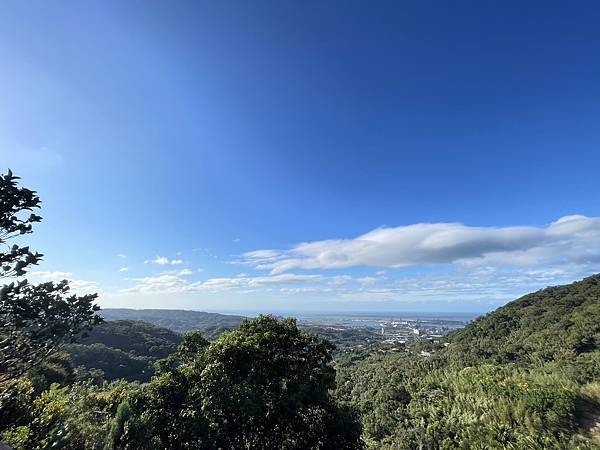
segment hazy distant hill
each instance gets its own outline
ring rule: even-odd
[[[203,335],[209,339],[214,339],[224,332],[236,329],[244,318],[243,316],[182,310],[148,309],[139,310],[135,309],[104,309],[99,312],[108,320],[139,320],[163,327],[181,333],[197,330],[201,331]],[[303,331],[315,333],[329,340],[341,348],[378,342],[382,340],[382,336],[371,329],[348,327],[335,327],[312,324],[300,324],[299,326]]]
[[[107,320],[140,320],[166,328],[180,333],[195,330],[199,330],[209,338],[215,337],[224,331],[236,328],[244,318],[241,316],[185,310],[151,309],[101,309],[100,314]]]

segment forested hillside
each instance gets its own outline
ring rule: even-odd
[[[566,286],[552,287],[523,297],[447,336],[446,342],[432,343],[426,348],[432,356],[423,356],[414,348],[405,353],[373,353],[355,364],[338,368],[338,396],[357,408],[362,418],[365,439],[369,447],[391,449],[439,449],[454,448],[525,449],[600,448],[600,352],[597,344],[600,330],[600,275]]]
[[[117,321],[108,321],[96,327],[76,343],[71,344],[65,347],[65,351],[70,355],[74,366],[82,366],[91,371],[95,371],[95,376],[111,381],[121,378],[130,381],[148,381],[154,372],[154,363],[159,359],[164,358],[175,352],[182,339],[181,335],[170,330],[141,321],[121,320]]]
[[[135,354],[139,356],[145,356],[157,358],[164,358],[174,352],[182,340],[181,335],[165,328],[141,321],[121,320],[115,321],[107,321],[88,332],[86,336],[79,340],[80,344],[101,344]]]
[[[529,294],[487,315],[476,320],[466,328],[454,332],[447,337],[450,344],[448,351],[452,358],[466,365],[486,361],[497,363],[515,363],[524,367],[544,365],[555,371],[567,372],[568,376],[583,382],[600,379],[600,274],[570,285],[553,287]]]

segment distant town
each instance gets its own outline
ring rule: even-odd
[[[327,315],[323,314],[305,315],[298,315],[299,325],[304,329],[328,337],[340,347],[346,347],[359,348],[376,344],[404,344],[417,341],[435,341],[452,331],[465,326],[477,316],[473,314],[441,314],[437,318],[431,314],[424,315],[414,314],[395,314],[377,315],[367,314]]]

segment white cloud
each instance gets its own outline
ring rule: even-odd
[[[278,275],[251,277],[247,276],[229,277],[214,278],[201,282],[194,283],[189,287],[193,290],[202,291],[219,291],[240,288],[246,289],[249,288],[258,288],[279,285],[285,285],[320,281],[321,276],[317,275],[280,274]]]
[[[329,284],[334,285],[343,285],[348,283],[352,281],[353,279],[351,276],[347,275],[338,275],[340,276],[335,276],[330,278]]]
[[[298,287],[296,288],[280,288],[279,292],[286,294],[317,294],[330,293],[334,291],[332,288],[314,287]]]
[[[397,278],[392,280],[380,280],[371,285],[364,285],[362,289],[349,289],[339,293],[340,298],[349,300],[372,301],[392,301],[409,302],[434,300],[451,301],[463,301],[470,302],[474,301],[495,302],[496,305],[533,291],[553,285],[565,284],[592,274],[593,270],[586,269],[573,265],[559,269],[544,270],[500,269],[485,267],[476,268],[460,267],[448,273],[438,274],[422,274]]]
[[[367,276],[366,277],[362,277],[357,279],[358,282],[363,285],[373,285],[377,283],[379,279],[377,277]]]
[[[144,264],[149,264],[151,263],[160,265],[164,265],[168,264],[169,260],[165,257],[157,256],[155,259],[151,260],[146,260],[145,259]]]
[[[32,277],[36,277],[47,280],[59,280],[68,279],[72,278],[72,272],[50,271],[34,271],[29,273]]]
[[[563,217],[545,226],[473,227],[457,223],[435,223],[379,228],[352,239],[335,239],[302,243],[287,250],[264,249],[245,253],[237,263],[271,272],[260,276],[249,270],[236,276],[216,277],[200,281],[193,280],[201,270],[175,267],[184,261],[160,256],[149,262],[162,266],[163,272],[155,276],[130,279],[131,285],[121,290],[120,294],[194,294],[209,294],[227,292],[226,296],[254,293],[283,300],[288,296],[299,295],[313,300],[414,302],[437,301],[492,302],[496,305],[524,294],[547,286],[570,282],[598,271],[600,260],[600,218],[575,215]],[[353,276],[336,271],[328,275],[315,270],[352,268],[361,267],[360,271],[350,272]],[[408,271],[389,270],[406,267],[414,267]],[[370,272],[364,267],[375,267]]]
[[[510,227],[471,227],[458,223],[423,223],[393,228],[379,228],[353,239],[335,239],[302,243],[286,251],[272,250],[259,250],[243,254],[242,263],[258,269],[268,269],[273,274],[280,274],[295,269],[331,269],[364,266],[396,268],[437,264],[484,265],[505,265],[527,267],[570,262],[580,264],[600,262],[600,218],[575,215],[563,217],[545,227],[518,226]]]
[[[128,270],[128,267],[121,267],[119,270],[119,272],[128,272],[129,268]]]
[[[137,283],[132,287],[123,289],[119,292],[123,294],[132,293],[167,293],[184,292],[186,285],[186,281],[178,275],[164,274],[160,274],[160,275],[148,277],[136,278],[130,279]]]
[[[157,256],[152,260],[145,260],[144,263],[146,264],[153,263],[151,264],[164,265],[179,265],[183,263],[183,259],[170,259],[166,257],[162,256]]]
[[[121,254],[117,254],[117,258],[118,257],[122,259],[126,259],[127,257],[127,255],[125,254],[119,253]]]
[[[100,292],[101,290],[97,282],[77,279],[73,279],[73,275],[71,272],[53,271],[36,271],[28,273],[34,279],[38,278],[45,281],[57,281],[68,280],[71,288],[74,293],[81,295]]]
[[[101,291],[98,283],[93,281],[81,280],[71,280],[70,285],[73,291],[78,294],[81,295],[96,293],[100,293]]]
[[[258,251],[247,252],[243,254],[246,259],[252,261],[252,260],[265,261],[275,260],[281,256],[280,252],[275,250],[256,250]]]
[[[274,275],[256,276],[242,274],[232,277],[217,277],[194,282],[187,279],[185,270],[165,272],[155,276],[131,279],[133,286],[121,290],[119,294],[217,294],[229,292],[233,295],[256,293],[281,301],[292,295],[297,295],[319,300],[347,302],[382,302],[421,303],[430,301],[479,303],[496,306],[530,292],[552,285],[568,283],[592,274],[595,270],[572,264],[561,268],[535,269],[496,268],[491,266],[468,267],[459,265],[449,271],[445,270],[440,273],[419,273],[412,275],[383,276],[379,275],[354,278],[348,275],[329,276],[287,273]]]
[[[185,269],[177,273],[163,273],[155,276],[138,278],[133,278],[129,281],[134,281],[136,284],[132,287],[120,290],[120,294],[135,293],[178,293],[201,292],[212,292],[225,291],[233,289],[243,289],[266,288],[274,286],[313,282],[317,282],[321,280],[321,276],[317,275],[307,275],[285,274],[253,277],[247,276],[213,278],[203,281],[189,283],[184,277],[191,274],[191,270]]]

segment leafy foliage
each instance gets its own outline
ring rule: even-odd
[[[111,381],[122,379],[128,381],[139,381],[144,382],[149,381],[154,372],[153,365],[156,359],[152,358],[136,356],[135,354],[125,352],[99,343],[89,345],[73,344],[64,349],[68,352],[74,363],[82,373],[88,373],[99,382],[104,380]]]
[[[432,343],[428,348],[433,354],[428,359],[419,355],[420,346],[414,346],[402,353],[377,353],[357,359],[354,364],[339,365],[337,396],[359,409],[364,429],[364,438],[370,448],[393,449],[528,449],[598,448],[600,439],[594,426],[600,419],[600,393],[596,387],[600,374],[600,353],[596,345],[600,323],[600,276],[594,276],[572,285],[549,288],[523,297],[447,336],[448,346]]]
[[[80,297],[70,294],[67,280],[57,283],[49,282],[34,286],[24,280],[11,283],[0,288],[0,383],[23,374],[40,363],[64,344],[71,341],[82,332],[101,322],[101,318],[94,313],[100,308],[93,303],[98,296],[94,294]],[[41,221],[41,217],[30,212],[35,208],[39,208],[40,200],[34,191],[18,186],[18,178],[9,170],[7,174],[0,176],[0,247],[7,246],[7,252],[0,252],[1,277],[23,276],[28,266],[38,263],[42,254],[30,252],[29,247],[20,247],[16,244],[8,248],[7,241],[18,236],[32,233],[32,224]]]
[[[163,327],[157,326],[141,321],[120,320],[116,321],[107,321],[95,327],[86,336],[79,339],[79,343],[83,345],[96,344],[101,344],[143,357],[164,358],[175,352],[178,346],[182,341],[181,335]]]
[[[594,275],[574,284],[548,288],[525,296],[475,321],[471,325],[448,336],[451,343],[448,349],[449,358],[463,365],[467,365],[483,361],[488,361],[502,364],[515,363],[524,367],[546,365],[549,369],[568,373],[566,375],[582,382],[600,379],[600,275]]]
[[[103,379],[110,381],[121,379],[144,382],[149,381],[154,372],[154,365],[160,358],[164,358],[175,352],[182,339],[180,335],[167,329],[143,322],[125,320],[121,321],[107,321],[97,326],[85,337],[79,339],[77,343],[66,346],[65,351],[69,353],[74,365],[89,371],[96,372]]]
[[[35,432],[37,425],[49,417],[44,413],[36,413],[37,405],[48,391],[44,391],[51,382],[69,382],[73,380],[74,374],[68,359],[61,358],[57,352],[64,345],[103,320],[95,312],[100,308],[95,305],[96,295],[79,296],[71,294],[67,280],[57,283],[50,282],[32,286],[25,280],[17,280],[0,288],[0,425],[9,439],[24,448],[34,448],[28,444],[28,433]],[[18,244],[8,245],[7,241],[32,232],[34,223],[41,221],[41,217],[31,212],[35,208],[39,208],[40,200],[35,192],[18,186],[18,178],[9,170],[7,174],[0,176],[0,277],[22,277],[29,266],[38,264],[42,255]],[[18,378],[28,374],[30,379]],[[35,442],[41,442],[42,434]],[[43,390],[40,398],[35,397]],[[40,444],[40,448],[48,447]]]
[[[25,280],[3,286],[0,290],[0,315],[2,326],[0,333],[0,372],[6,379],[18,376],[40,363],[47,357],[58,350],[65,343],[73,342],[80,333],[99,323],[102,319],[94,313],[100,308],[92,302],[97,298],[96,294],[78,296],[70,294],[67,281],[56,283],[50,282],[32,286]]]
[[[257,319],[243,322],[239,330],[225,334],[211,344],[196,333],[186,336],[179,352],[160,367],[159,375],[129,400],[132,417],[126,425],[121,441],[124,448],[181,448],[314,449],[360,448],[360,429],[349,412],[335,403],[328,391],[334,387],[334,372],[331,366],[332,345],[313,335],[302,333],[292,319],[281,321],[269,316],[262,316]]]
[[[52,448],[59,448],[67,450],[78,450],[83,449],[98,450],[111,449],[111,431],[114,426],[114,420],[119,408],[131,390],[131,386],[122,381],[101,387],[79,383],[69,386],[61,387],[55,384],[35,398],[31,395],[32,391],[25,383],[21,388],[20,397],[14,400],[21,403],[12,408],[23,412],[18,420],[13,420],[11,426],[4,430],[2,437],[4,441],[9,443],[17,450],[37,450]]]
[[[19,177],[14,176],[9,169],[7,173],[0,176],[0,247],[6,247],[8,251],[0,252],[0,277],[24,276],[27,266],[37,264],[43,255],[30,251],[29,247],[20,247],[16,244],[9,246],[6,242],[18,236],[31,233],[34,223],[41,221],[41,217],[33,213],[33,209],[38,208],[41,202],[35,191],[18,186]]]

